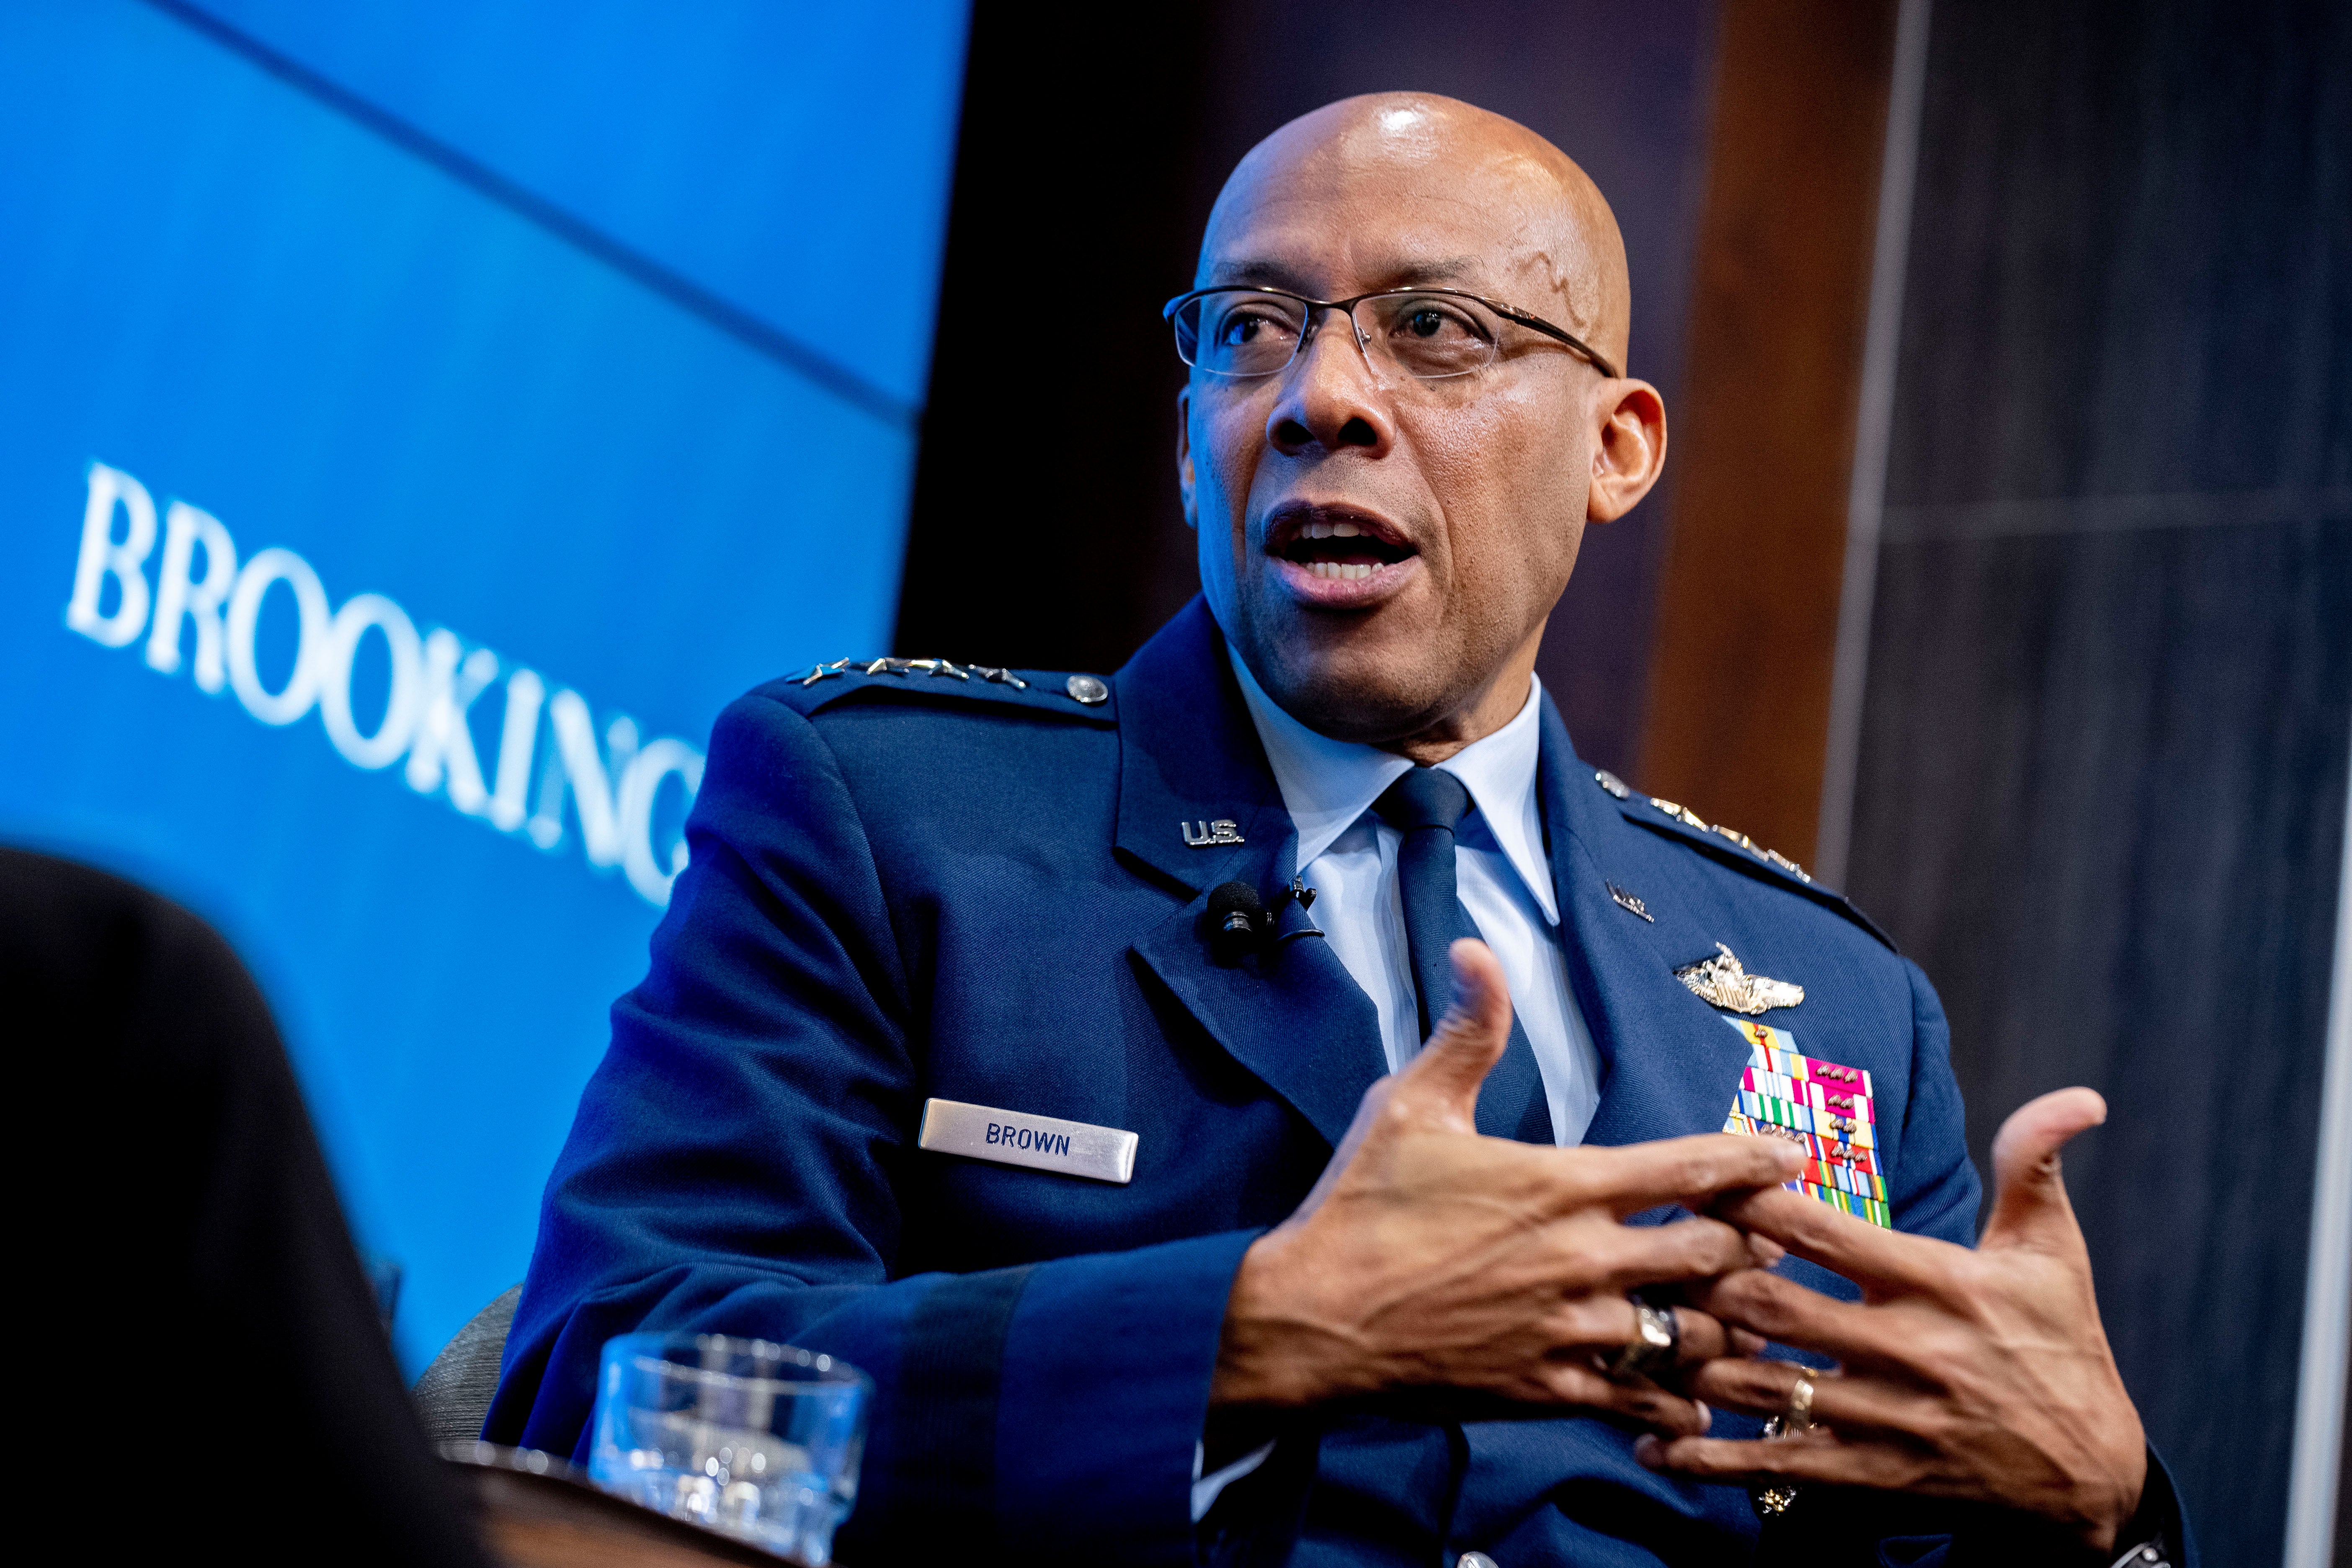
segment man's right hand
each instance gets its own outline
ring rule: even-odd
[[[1697,1207],[1717,1194],[1780,1184],[1798,1174],[1799,1153],[1781,1141],[1712,1134],[1625,1147],[1546,1148],[1478,1135],[1473,1120],[1479,1086],[1508,1044],[1511,1010],[1499,963],[1481,942],[1454,942],[1455,1005],[1411,1064],[1371,1086],[1328,1166],[1299,1208],[1245,1253],[1230,1298],[1211,1400],[1215,1406],[1286,1406],[1405,1387],[1460,1389],[1531,1405],[1577,1405],[1614,1412],[1678,1436],[1705,1430],[1703,1408],[1642,1378],[1613,1382],[1601,1371],[1637,1332],[1631,1289],[1710,1277],[1777,1261],[1780,1248],[1711,1218],[1629,1227],[1622,1217],[1673,1202]],[[1695,1309],[1677,1308],[1681,1359],[1696,1362],[1735,1351],[1720,1323]]]

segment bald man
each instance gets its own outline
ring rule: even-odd
[[[1451,100],[1390,94],[1342,101],[1286,126],[1246,156],[1218,199],[1192,289],[1165,307],[1190,377],[1177,405],[1177,472],[1204,592],[1110,679],[918,658],[827,662],[753,691],[719,719],[674,898],[552,1178],[488,1436],[589,1458],[598,1348],[635,1329],[725,1331],[831,1352],[873,1375],[877,1400],[846,1560],[1069,1552],[1107,1562],[1704,1563],[1749,1560],[1769,1517],[1813,1560],[1877,1561],[1881,1537],[1952,1536],[2106,1563],[2165,1494],[2099,1332],[2053,1152],[2093,1107],[2044,1104],[2005,1136],[2000,1234],[1969,1252],[1979,1196],[1933,991],[1867,921],[1785,858],[1580,763],[1532,667],[1587,526],[1622,517],[1657,480],[1667,438],[1659,394],[1625,373],[1631,300],[1609,207],[1574,163],[1525,128]],[[1008,330],[1052,330],[1053,311],[1007,310]]]

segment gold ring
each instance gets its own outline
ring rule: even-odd
[[[1792,1435],[1811,1430],[1814,1425],[1811,1410],[1815,1391],[1814,1382],[1806,1371],[1799,1370],[1790,1394],[1782,1429],[1785,1434]]]

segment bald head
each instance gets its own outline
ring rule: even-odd
[[[1630,309],[1622,245],[1606,201],[1573,162],[1522,125],[1433,94],[1397,93],[1349,99],[1292,121],[1248,153],[1222,191],[1202,241],[1196,289],[1172,310],[1192,373],[1179,400],[1178,463],[1187,517],[1199,531],[1202,589],[1227,639],[1276,702],[1316,730],[1433,762],[1499,727],[1525,708],[1538,643],[1575,563],[1586,525],[1622,516],[1654,482],[1664,452],[1664,413],[1654,388],[1622,376]],[[1350,321],[1310,302],[1357,300]]]
[[[1513,258],[1490,258],[1544,296],[1509,300],[1557,321],[1619,365],[1625,364],[1630,330],[1630,293],[1622,239],[1609,204],[1585,172],[1551,142],[1514,121],[1456,100],[1427,93],[1389,92],[1344,99],[1289,121],[1244,155],[1222,189],[1205,231],[1195,286],[1236,279],[1216,276],[1221,241],[1261,225],[1286,205],[1337,200],[1341,210],[1380,211],[1384,224],[1455,233],[1465,208],[1509,238]]]

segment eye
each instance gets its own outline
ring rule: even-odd
[[[1493,360],[1496,351],[1496,331],[1474,301],[1436,293],[1403,293],[1379,298],[1380,327],[1384,352],[1396,364],[1413,376],[1431,380],[1474,373]]]
[[[1486,335],[1464,309],[1423,298],[1407,302],[1393,320],[1391,332],[1425,343],[1484,342]]]
[[[1234,309],[1218,322],[1214,341],[1219,347],[1233,348],[1244,346],[1281,332],[1286,325],[1280,320],[1259,309],[1246,306]]]

